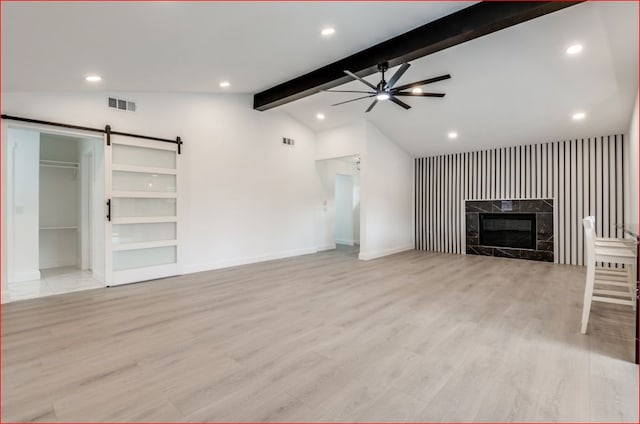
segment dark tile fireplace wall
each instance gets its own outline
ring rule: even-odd
[[[554,262],[553,199],[540,199],[538,200],[525,200],[465,201],[466,240],[466,253],[471,254]],[[524,249],[504,247],[486,246],[480,245],[479,228],[479,217],[481,213],[500,214],[521,214],[525,213],[534,214],[536,223],[535,234],[535,249]]]
[[[602,237],[624,237],[622,229],[614,224],[624,224],[624,205],[629,202],[624,193],[624,178],[628,169],[623,166],[627,152],[623,135],[618,134],[538,144],[525,145],[418,158],[414,162],[415,248],[421,250],[465,255],[465,200],[486,201],[497,199],[553,199],[556,221],[555,235],[556,259],[559,264],[583,265],[585,261],[584,233],[581,224],[583,217],[591,215],[596,216],[596,233]]]

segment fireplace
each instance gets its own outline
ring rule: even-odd
[[[479,237],[480,245],[485,246],[528,249],[536,250],[536,218],[535,214],[504,213],[500,214],[488,213],[479,213]]]
[[[553,217],[554,203],[552,199],[506,199],[502,200],[465,200],[466,254],[483,255],[554,262],[554,244]]]

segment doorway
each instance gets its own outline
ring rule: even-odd
[[[94,288],[104,287],[104,270],[99,266],[105,262],[99,258],[104,254],[104,240],[99,235],[104,232],[101,216],[103,211],[102,202],[104,179],[101,163],[104,155],[102,137],[81,136],[61,133],[9,127],[7,133],[8,144],[7,173],[7,240],[8,246],[7,259],[9,296],[11,300],[27,299]]]
[[[359,155],[317,161],[316,165],[322,181],[325,193],[324,208],[326,235],[326,244],[335,245],[336,252],[358,255],[360,242],[360,184]]]

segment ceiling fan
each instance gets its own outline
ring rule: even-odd
[[[346,74],[368,86],[373,91],[337,90],[323,90],[327,92],[356,93],[368,94],[365,96],[330,105],[335,106],[367,98],[375,97],[373,103],[367,108],[366,112],[370,112],[379,101],[389,100],[405,109],[409,109],[412,107],[397,98],[399,96],[426,97],[444,97],[445,93],[425,93],[418,87],[428,84],[452,78],[448,73],[444,75],[395,87],[394,86],[411,65],[408,63],[403,63],[393,76],[387,81],[385,81],[385,73],[388,69],[388,62],[383,62],[378,65],[378,69],[382,74],[382,79],[376,86],[351,72],[347,70],[344,71]]]

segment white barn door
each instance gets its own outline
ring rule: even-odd
[[[177,263],[178,251],[177,179],[178,145],[110,134],[111,146],[105,146],[105,193],[106,199],[105,270],[106,285],[110,286],[131,283],[176,275],[178,271]]]

